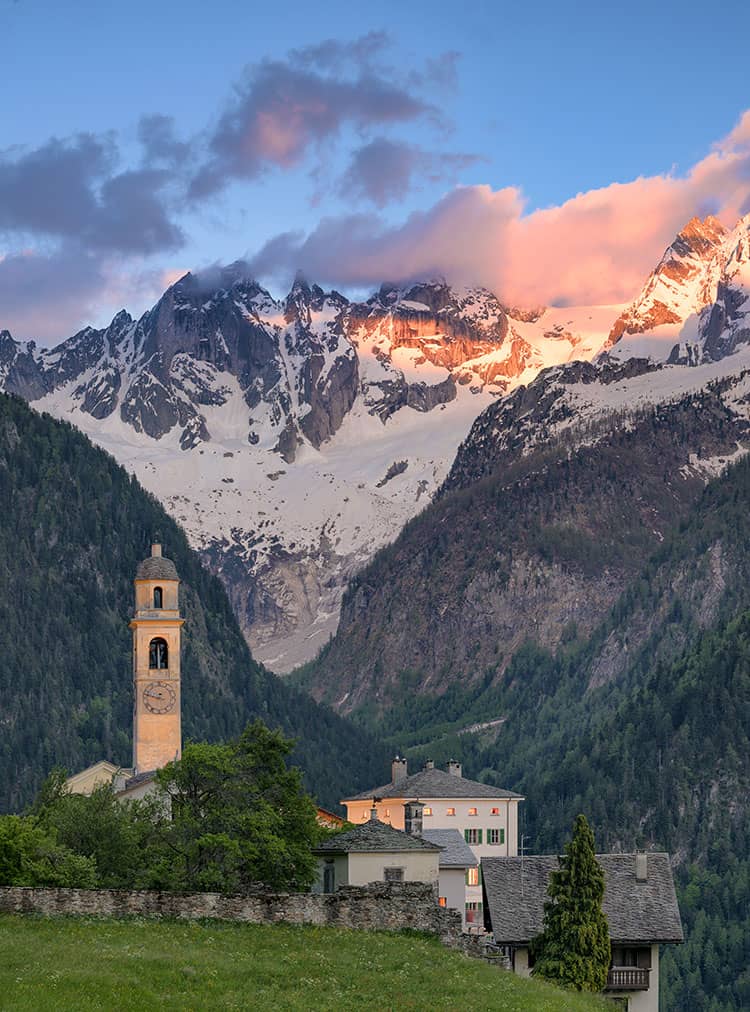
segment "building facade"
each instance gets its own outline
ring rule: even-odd
[[[156,770],[181,756],[181,674],[180,669],[182,620],[179,604],[179,579],[174,562],[162,556],[162,546],[155,542],[151,547],[151,555],[138,565],[135,580],[135,609],[130,625],[133,637],[134,722],[133,727],[133,765],[134,775]]]
[[[380,820],[398,829],[405,829],[405,804],[410,801],[422,802],[423,831],[451,829],[459,832],[479,863],[483,857],[512,856],[518,854],[518,807],[523,797],[516,793],[464,778],[461,763],[450,761],[445,771],[438,769],[429,760],[419,772],[409,775],[406,760],[396,756],[391,765],[391,781],[342,801],[349,821],[356,824],[370,819],[370,809],[374,807]],[[484,931],[483,901],[480,866],[466,870],[465,880],[464,919],[468,930]]]

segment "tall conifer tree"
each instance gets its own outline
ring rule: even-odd
[[[611,954],[608,925],[602,909],[605,882],[603,872],[595,857],[594,834],[584,815],[580,814],[575,821],[571,840],[566,844],[564,856],[560,858],[560,868],[551,874],[548,889],[549,901],[545,902],[544,929],[532,945],[537,956],[534,974],[563,986],[578,990],[601,991],[606,983]]]

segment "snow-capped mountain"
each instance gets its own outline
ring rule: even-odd
[[[717,388],[727,409],[741,420],[750,418],[747,405],[750,388],[750,214],[729,232],[713,219],[691,221],[671,245],[634,302],[618,317],[604,350],[590,362],[579,361],[541,371],[533,382],[501,399],[478,417],[457,457],[444,488],[467,484],[543,445],[565,438],[570,446],[603,438],[629,413],[679,399],[707,387]],[[724,466],[729,458],[705,459],[696,454],[695,468],[711,475]],[[745,452],[744,443],[736,452]]]
[[[298,677],[306,688],[344,712],[363,711],[370,717],[409,707],[416,693],[434,698],[446,692],[484,691],[514,670],[503,687],[520,693],[527,675],[534,684],[532,706],[546,694],[547,660],[534,654],[535,647],[554,655],[559,647],[591,637],[664,540],[671,539],[702,497],[706,483],[750,451],[750,216],[719,238],[684,276],[685,292],[674,291],[675,317],[668,333],[630,313],[631,330],[595,357],[554,366],[493,402],[478,416],[458,451],[449,475],[423,514],[351,581],[343,603],[339,629],[328,649]],[[682,599],[693,618],[677,621],[671,608],[680,585],[667,586],[657,614],[648,610],[626,628],[603,629],[592,686],[618,676],[658,627],[668,628],[663,643],[678,651],[686,643],[684,627],[704,628],[717,617],[739,571],[733,572],[715,530],[706,527],[701,561],[693,560],[704,575]],[[711,301],[702,307],[695,294],[709,279]],[[451,711],[450,701],[433,711],[442,722]],[[674,262],[679,236],[660,266]],[[642,295],[633,305],[647,314],[650,305]],[[636,585],[632,600],[647,600]],[[657,289],[651,277],[645,293]]]
[[[238,265],[205,275],[186,274],[138,321],[123,311],[103,330],[87,328],[50,350],[15,341],[7,331],[0,332],[0,386],[77,425],[124,464],[165,504],[225,583],[257,657],[282,673],[312,656],[336,628],[344,584],[432,498],[449,474],[448,487],[521,454],[568,429],[574,435],[635,404],[656,403],[725,375],[741,375],[749,336],[748,217],[729,232],[712,218],[691,221],[675,239],[631,306],[509,310],[490,291],[432,281],[401,288],[388,284],[359,304],[298,278],[285,299],[275,299]],[[471,429],[472,454],[455,453]]]
[[[298,278],[286,299],[276,300],[237,264],[210,275],[185,275],[137,322],[123,310],[105,330],[87,328],[50,350],[14,341],[7,331],[0,333],[0,386],[79,426],[131,470],[166,505],[225,582],[255,654],[281,672],[312,656],[336,627],[342,590],[347,580],[425,504],[444,480],[458,447],[477,415],[497,398],[547,367],[596,354],[621,307],[509,310],[491,293],[479,288],[453,289],[440,280],[401,288],[388,284],[359,304]]]
[[[710,216],[703,220],[696,218],[691,219],[668,248],[636,298],[617,319],[609,334],[609,343],[613,344],[623,337],[641,334],[654,338],[673,339],[691,314],[697,314],[714,300],[716,295],[717,275],[728,230],[716,219]]]

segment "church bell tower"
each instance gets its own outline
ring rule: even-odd
[[[178,592],[180,582],[174,562],[162,556],[161,544],[153,543],[150,557],[139,563],[134,581],[135,593],[135,610],[130,625],[133,635],[134,716],[133,735],[133,765],[135,774],[156,770],[181,756],[180,643],[183,620],[180,615]]]

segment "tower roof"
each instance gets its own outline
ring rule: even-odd
[[[141,561],[138,565],[135,579],[140,580],[179,580],[177,571],[173,561],[161,555],[161,545],[156,543],[152,545],[151,556]]]

